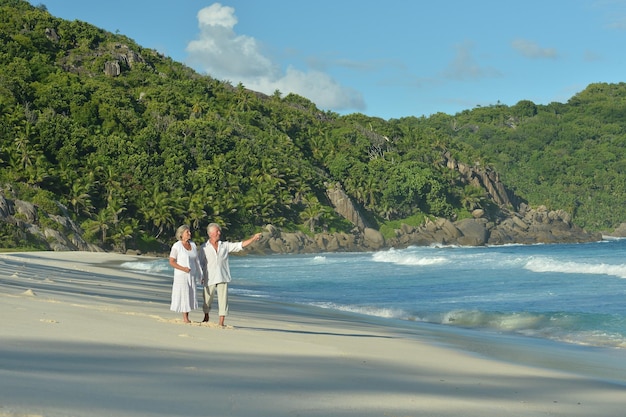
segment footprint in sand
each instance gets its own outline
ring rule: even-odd
[[[186,323],[179,319],[167,319],[157,315],[150,315],[149,317],[153,318],[160,322],[165,323],[175,324],[187,326],[203,327],[207,327],[211,328],[233,330],[235,327],[228,325],[220,326],[216,323],[193,321],[190,323]],[[190,336],[185,334],[181,337],[188,337]]]

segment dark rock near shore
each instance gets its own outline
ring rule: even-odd
[[[626,238],[626,223],[622,223],[613,231],[603,233],[606,237],[613,238]]]
[[[267,226],[264,235],[264,239],[252,246],[250,250],[256,253],[306,253],[329,252],[357,252],[382,250],[390,248],[404,248],[410,246],[444,245],[457,246],[476,246],[516,244],[565,243],[582,243],[602,240],[601,233],[589,233],[572,223],[568,214],[561,210],[551,211],[542,206],[536,209],[525,208],[525,214],[513,213],[497,222],[481,218],[469,218],[455,222],[445,219],[436,219],[418,227],[403,225],[392,238],[385,239],[380,232],[367,228],[361,231],[356,227],[351,234],[341,233],[333,234],[323,233],[311,236],[298,232],[283,232],[272,226]],[[626,225],[624,229],[626,235]]]

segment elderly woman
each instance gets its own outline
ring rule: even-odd
[[[171,303],[170,310],[177,312],[182,313],[184,323],[190,323],[189,316],[189,312],[198,307],[196,292],[196,280],[201,277],[202,271],[198,260],[196,244],[191,241],[191,231],[188,225],[182,225],[177,229],[176,234],[177,242],[173,244],[170,252],[169,263],[174,269],[174,277],[172,289]]]

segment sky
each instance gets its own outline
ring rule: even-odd
[[[521,100],[530,100],[537,104],[564,103],[593,82],[616,83],[626,81],[626,0],[436,0],[224,0],[217,2],[202,0],[29,0],[32,5],[43,5],[56,17],[87,22],[111,32],[126,35],[144,47],[154,49],[206,75],[270,95],[278,90],[283,95],[293,93],[306,97],[323,110],[342,114],[359,113],[388,120],[412,116],[428,116],[440,112],[453,115],[464,110],[500,104],[512,106]]]

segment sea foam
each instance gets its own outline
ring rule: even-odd
[[[534,272],[555,272],[577,274],[594,274],[615,276],[621,278],[626,278],[626,264],[594,264],[579,262],[565,262],[549,257],[540,257],[536,258],[531,258],[526,264],[524,268]]]
[[[432,256],[421,254],[411,253],[403,251],[388,250],[390,251],[377,252],[372,255],[372,260],[376,262],[391,263],[398,265],[418,266],[422,266],[442,264],[448,262],[448,258],[441,256]]]

